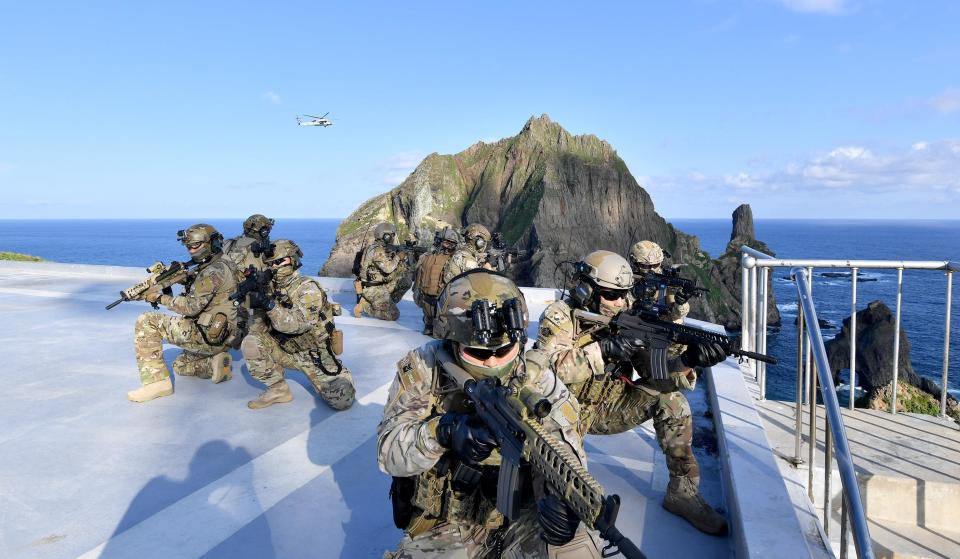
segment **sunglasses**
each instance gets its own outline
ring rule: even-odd
[[[611,301],[624,298],[627,292],[626,290],[621,290],[601,289],[597,291],[599,296],[606,300]]]
[[[284,258],[280,258],[272,260],[267,261],[266,264],[270,266],[278,266],[282,264],[283,264],[286,259],[286,257],[282,257]]]
[[[646,264],[634,263],[634,267],[639,271],[652,271],[660,266],[660,264]]]
[[[193,250],[199,249],[204,243],[202,242],[193,242],[189,243],[185,243],[185,245],[188,249]]]
[[[515,343],[510,343],[495,349],[490,349],[474,347],[462,347],[463,353],[479,361],[485,361],[494,356],[502,358],[510,354],[515,347]]]

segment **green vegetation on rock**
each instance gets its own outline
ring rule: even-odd
[[[40,257],[29,255],[13,252],[0,252],[0,260],[15,261],[38,262],[44,261]]]

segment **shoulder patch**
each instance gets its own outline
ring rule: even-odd
[[[569,306],[564,301],[555,301],[546,307],[541,317],[541,322],[548,321],[559,326],[563,326],[572,323]]]
[[[431,372],[432,368],[425,362],[421,352],[422,348],[418,348],[407,353],[397,364],[397,377],[405,390],[414,390],[423,391],[428,390],[431,386],[433,381]]]

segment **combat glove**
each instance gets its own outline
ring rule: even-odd
[[[640,349],[643,349],[645,344],[639,337],[623,332],[617,334],[600,340],[601,354],[605,362],[631,362]]]
[[[549,495],[537,502],[538,512],[538,523],[542,531],[541,538],[550,545],[561,546],[570,542],[575,536],[580,520],[573,510],[557,497],[553,495]]]
[[[682,363],[688,367],[710,367],[722,361],[726,358],[726,353],[720,344],[711,342],[702,342],[704,343],[690,345],[687,350],[682,353],[680,359]]]
[[[497,446],[497,442],[492,433],[484,425],[480,424],[470,415],[448,412],[441,417],[437,426],[437,441],[443,447],[451,450],[463,460],[469,463],[478,463],[487,458]]]
[[[249,293],[249,305],[251,309],[255,309],[259,308],[268,311],[272,310],[276,306],[274,300],[269,296],[264,293],[256,291]]]

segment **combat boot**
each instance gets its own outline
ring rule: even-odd
[[[214,384],[230,380],[232,377],[232,360],[231,355],[227,352],[222,352],[209,358],[212,374],[211,379]]]
[[[282,380],[268,387],[265,391],[261,393],[257,399],[249,401],[247,405],[251,409],[261,409],[279,403],[286,403],[292,401],[293,397],[291,392],[286,382]]]
[[[726,534],[728,526],[725,518],[714,510],[701,496],[694,481],[687,477],[675,477],[670,480],[663,502],[663,508],[685,519],[700,531],[708,534],[720,536]]]
[[[174,391],[172,382],[169,377],[161,381],[152,383],[145,385],[140,388],[127,393],[128,400],[140,403],[145,402],[162,397],[172,395]]]

